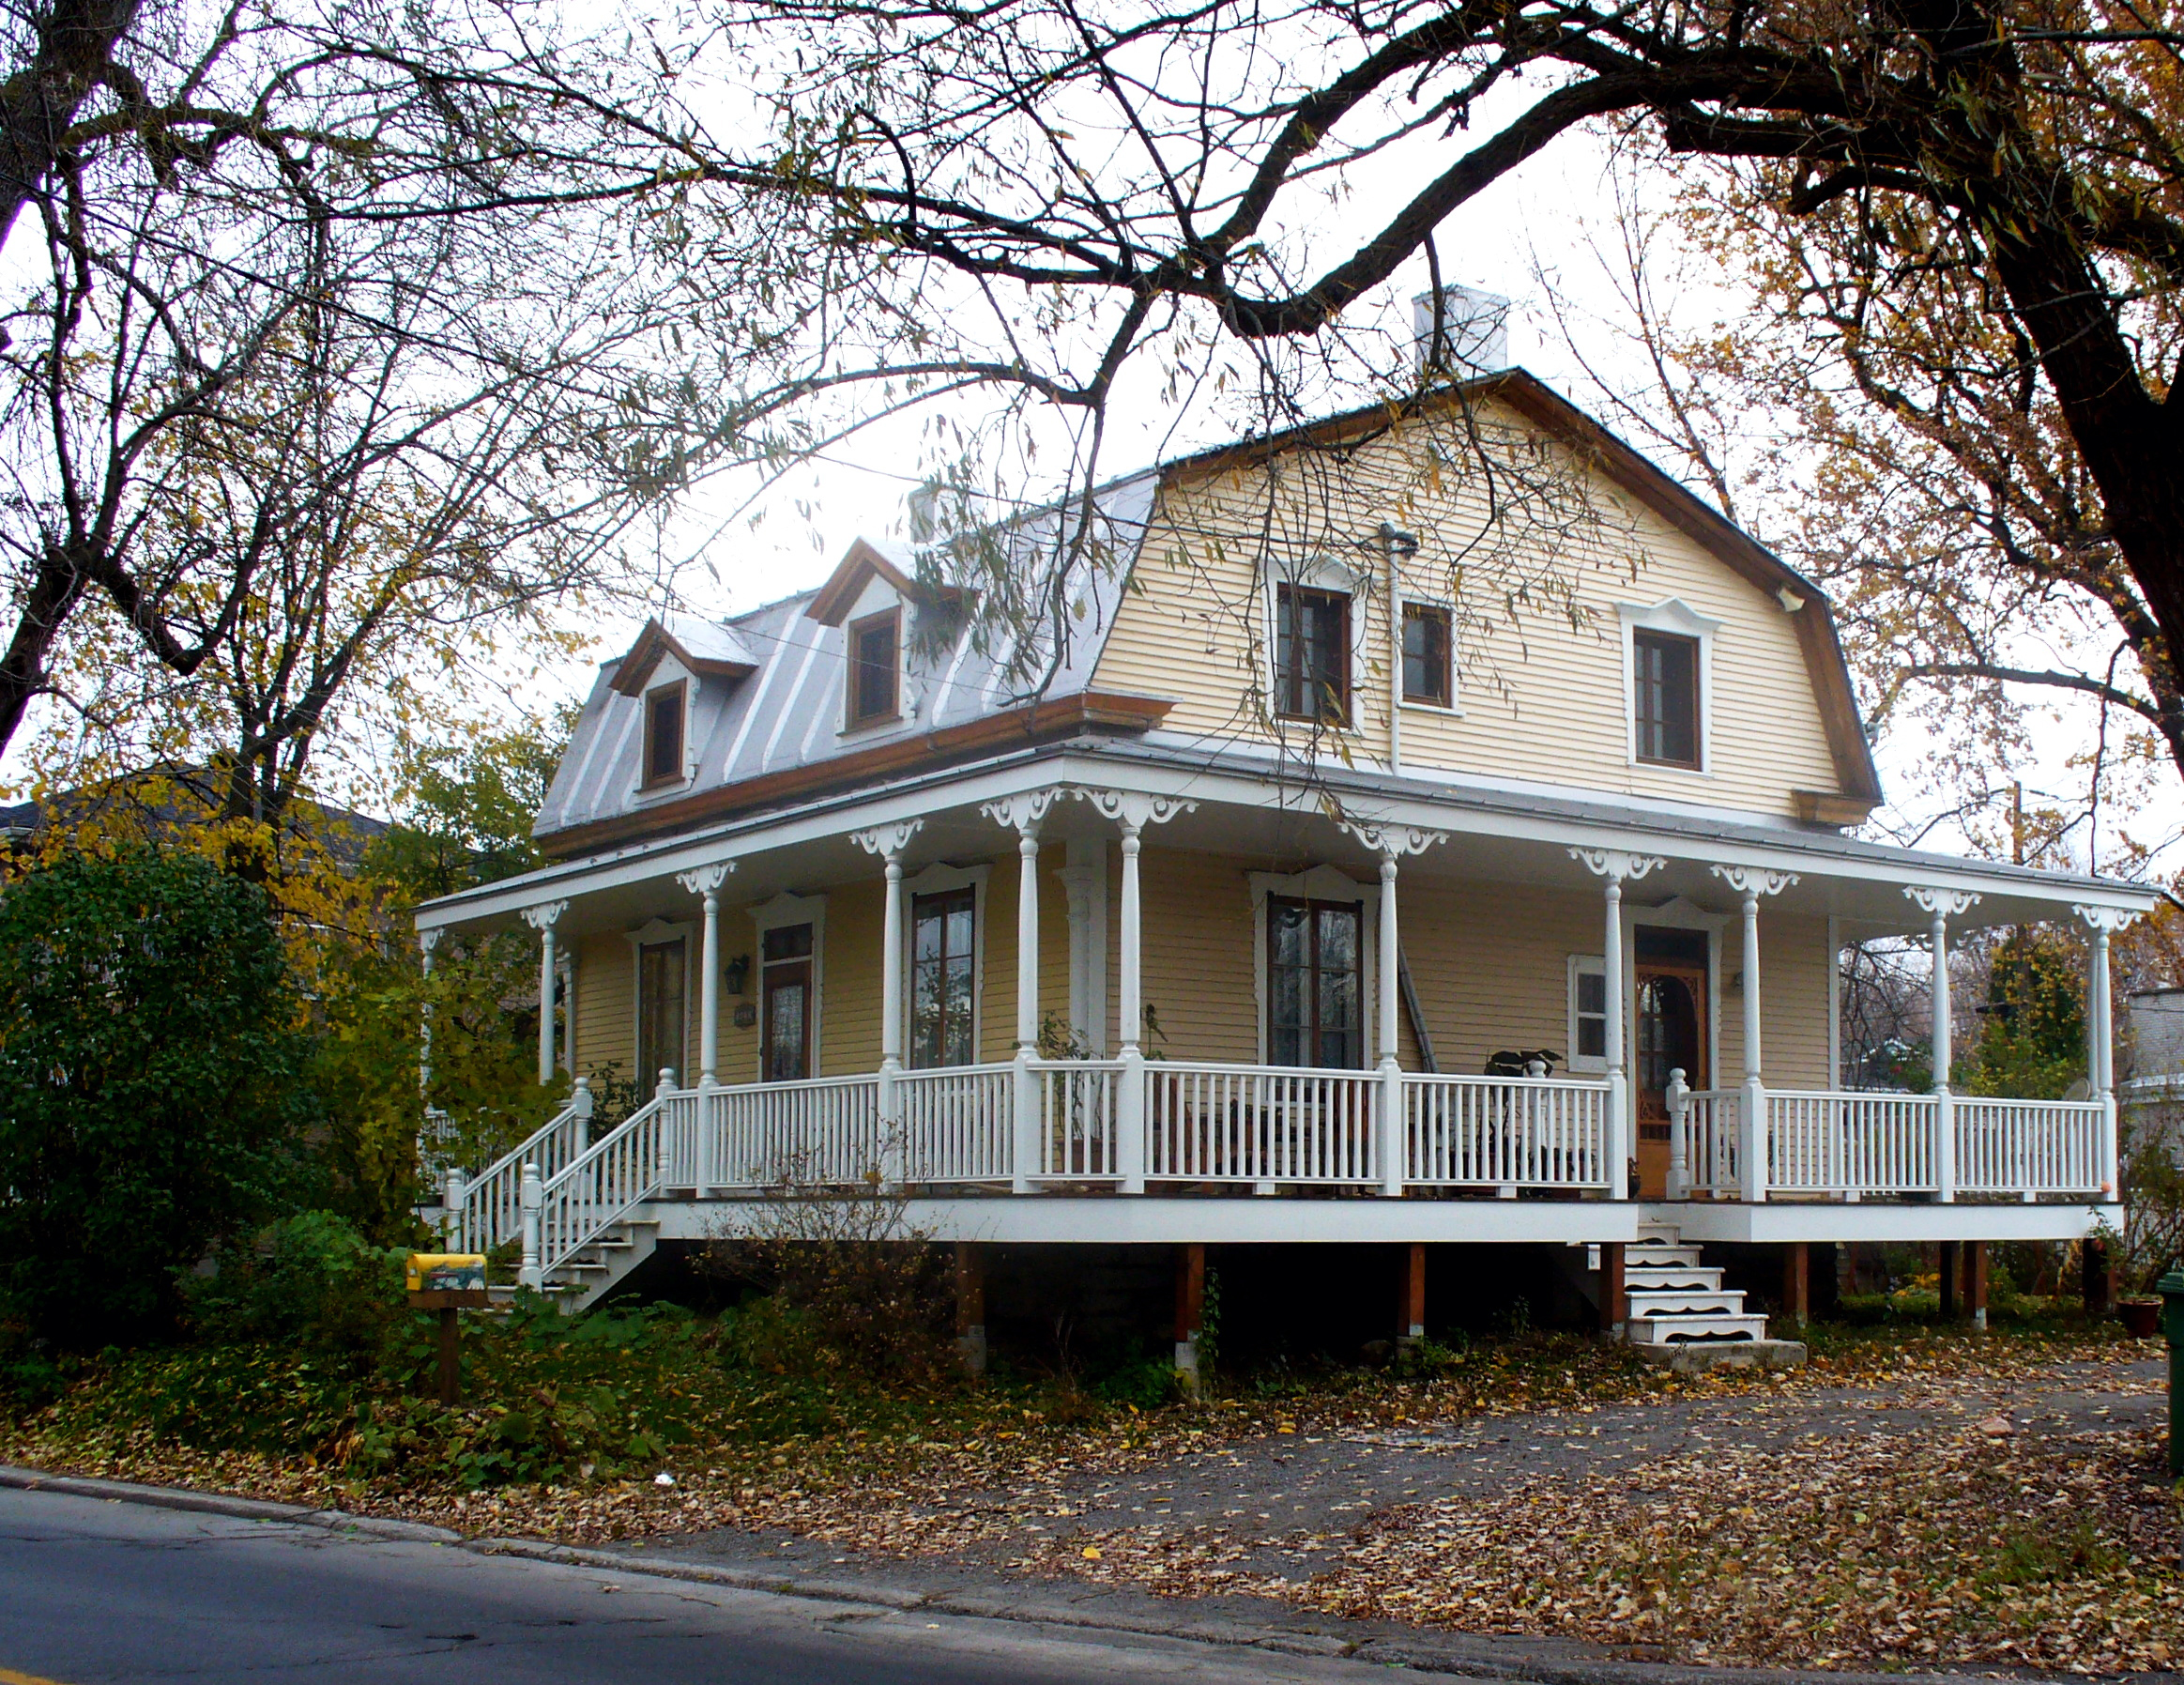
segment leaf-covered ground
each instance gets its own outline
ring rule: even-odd
[[[0,1459],[40,1466],[205,1486],[436,1521],[474,1534],[541,1534],[579,1542],[643,1539],[655,1550],[747,1557],[773,1539],[804,1541],[839,1558],[1016,1576],[1071,1575],[1175,1596],[1251,1593],[1333,1615],[1581,1640],[1677,1660],[1883,1668],[1973,1663],[2104,1673],[2168,1669],[2184,1649],[2176,1509],[2161,1459],[2161,1383],[2154,1350],[2099,1334],[2067,1340],[1887,1333],[1820,1342],[1811,1367],[1790,1376],[1672,1377],[1592,1341],[1552,1337],[1473,1348],[1430,1381],[1341,1375],[1145,1413],[1048,1388],[997,1388],[873,1408],[802,1404],[764,1432],[753,1429],[746,1402],[711,1409],[695,1359],[675,1372],[680,1436],[655,1460],[613,1478],[466,1491],[420,1468],[371,1478],[306,1455],[185,1448],[141,1427],[58,1408],[0,1426]],[[594,1362],[632,1367],[621,1390],[643,1395],[642,1353]]]

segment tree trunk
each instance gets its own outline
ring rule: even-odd
[[[5,239],[22,207],[53,169],[81,103],[107,74],[113,51],[133,23],[140,0],[51,0],[33,20],[37,44],[30,64],[14,69],[0,86],[0,241]]]

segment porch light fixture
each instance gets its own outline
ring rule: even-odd
[[[749,954],[741,954],[729,958],[724,969],[724,986],[725,992],[732,996],[741,996],[744,992],[752,962]]]

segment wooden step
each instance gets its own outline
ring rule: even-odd
[[[1764,1340],[1766,1318],[1757,1315],[1731,1314],[1701,1314],[1631,1318],[1627,1325],[1627,1339],[1634,1344],[1661,1344]]]
[[[1693,1265],[1626,1267],[1625,1278],[1626,1288],[1635,1290],[1653,1290],[1666,1288],[1687,1288],[1696,1290],[1719,1290],[1723,1272],[1718,1267]]]
[[[1742,1316],[1746,1294],[1740,1290],[1717,1290],[1688,1291],[1634,1291],[1627,1294],[1627,1314],[1629,1318],[1656,1319],[1666,1316],[1710,1315]]]
[[[1659,1266],[1665,1264],[1700,1264],[1701,1249],[1695,1245],[1667,1245],[1663,1243],[1645,1242],[1627,1246],[1625,1254],[1626,1268]]]

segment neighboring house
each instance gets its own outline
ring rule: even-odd
[[[536,828],[551,866],[420,909],[421,937],[527,921],[574,964],[564,1012],[576,1068],[641,1072],[661,1098],[598,1141],[575,1108],[516,1155],[450,1194],[473,1245],[524,1239],[530,1279],[598,1291],[652,1239],[732,1231],[769,1183],[901,1185],[919,1229],[958,1243],[1145,1243],[1180,1247],[1184,1296],[1206,1242],[1374,1241],[1411,1246],[1411,1333],[1427,1243],[1559,1242],[1600,1248],[1602,1316],[1648,1340],[1752,1337],[1757,1323],[1659,1241],[1780,1244],[1845,1241],[1975,1242],[2080,1236],[2115,1200],[2115,1113],[2103,1051],[2082,1103],[1840,1092],[1836,954],[1851,940],[2056,919],[2089,929],[2100,979],[2108,934],[2154,901],[2140,886],[1903,850],[1849,835],[1881,797],[1827,603],[1815,588],[1530,375],[1513,368],[1471,380],[1407,420],[1372,408],[1108,483],[1052,613],[1021,639],[987,638],[965,592],[921,590],[910,560],[861,540],[822,587],[718,624],[664,614],[600,675]],[[1065,529],[1050,510],[986,534],[1031,576]],[[2104,984],[2092,999],[2095,1048],[2109,1047]]]

